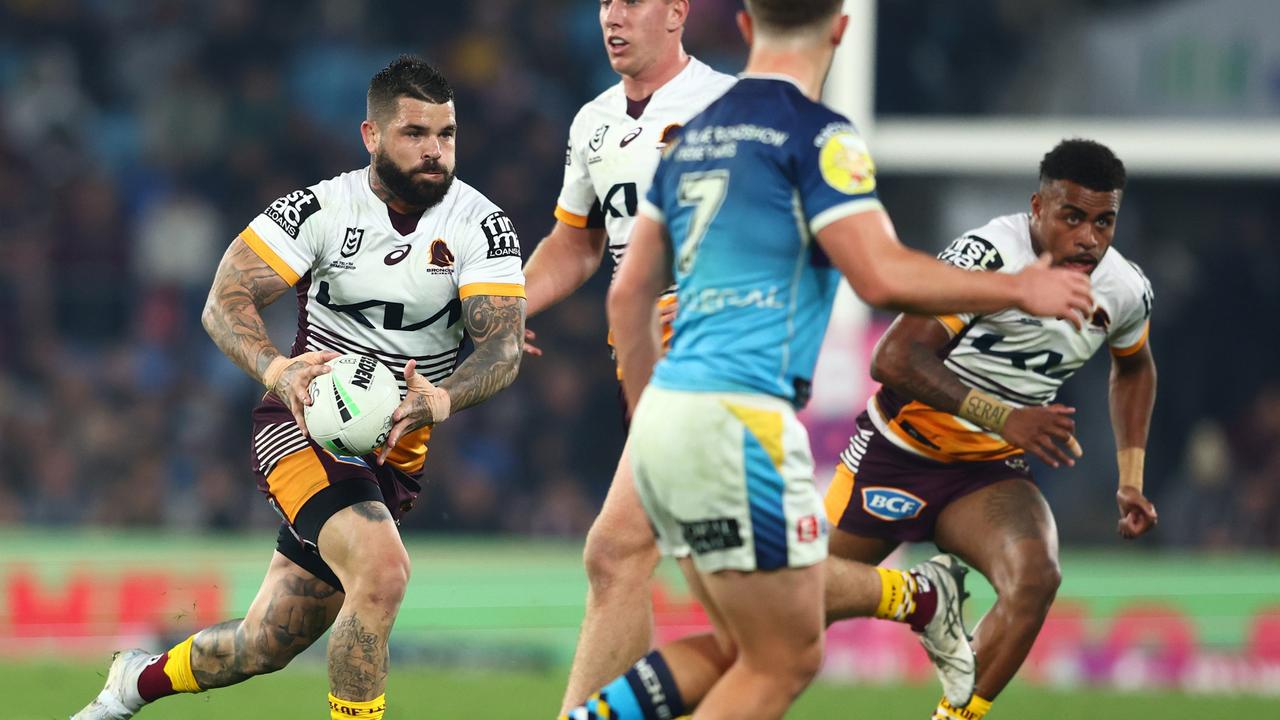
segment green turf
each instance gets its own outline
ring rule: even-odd
[[[389,720],[425,719],[550,720],[556,710],[562,679],[561,675],[461,673],[419,668],[396,668],[389,684]],[[1001,697],[990,719],[1089,720],[1158,718],[1162,720],[1215,720],[1280,717],[1280,699],[1162,694],[1125,694],[1098,691],[1052,692],[1015,685]],[[242,719],[319,720],[326,717],[324,668],[311,663],[211,693],[166,699],[139,716],[144,720],[236,720]],[[0,716],[5,720],[63,720],[99,691],[105,668],[46,664],[14,665],[0,665]],[[933,686],[872,687],[819,684],[807,691],[788,718],[834,720],[862,718],[869,720],[924,720],[938,694]]]

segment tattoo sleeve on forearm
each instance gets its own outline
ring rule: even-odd
[[[908,339],[904,341],[907,346],[900,361],[902,369],[893,389],[938,410],[954,414],[960,410],[961,404],[969,390],[943,363],[934,350],[925,344]]]
[[[451,376],[439,384],[449,392],[452,413],[477,404],[487,399],[511,383],[517,375],[523,349],[526,302],[524,298],[499,296],[477,295],[463,300],[463,318],[466,329],[474,344],[474,351]]]
[[[280,354],[271,341],[258,310],[279,297],[290,286],[246,244],[237,238],[227,250],[218,268],[202,317],[204,327],[217,346],[238,366],[255,379],[260,379],[271,361]]]

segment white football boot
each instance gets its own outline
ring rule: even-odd
[[[963,624],[962,608],[969,594],[964,591],[964,578],[968,571],[956,558],[948,554],[940,554],[910,570],[933,585],[936,591],[937,603],[935,613],[920,635],[920,641],[933,664],[943,686],[945,698],[953,707],[964,708],[973,696],[976,676],[976,657]]]
[[[71,720],[129,720],[145,703],[137,690],[137,680],[143,669],[154,655],[140,649],[133,649],[117,652],[113,657],[104,688],[92,702],[72,717]]]

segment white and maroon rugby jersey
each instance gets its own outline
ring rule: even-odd
[[[403,369],[409,359],[417,359],[417,371],[435,384],[451,375],[464,337],[460,301],[475,295],[524,296],[520,246],[513,225],[502,210],[475,189],[456,178],[441,202],[424,213],[411,233],[402,236],[391,224],[387,205],[370,190],[367,166],[291,193],[273,202],[238,236],[297,291],[300,306],[294,355],[313,350],[362,353],[380,360],[393,372],[404,395]],[[411,472],[421,468],[427,431],[418,438],[405,438],[391,460]]]
[[[1096,306],[1080,332],[1065,320],[1032,316],[1014,308],[987,315],[963,314],[938,317],[953,339],[943,363],[967,386],[987,392],[1016,407],[1050,404],[1063,383],[1105,344],[1114,355],[1124,356],[1138,352],[1146,344],[1153,299],[1151,285],[1138,266],[1130,262],[1113,246],[1106,252],[1090,277]],[[898,446],[913,453],[941,461],[1000,459],[1021,452],[999,437],[959,417],[904,398],[886,387],[869,401],[868,414],[879,431]],[[1030,234],[1030,216],[1024,213],[999,217],[953,241],[938,257],[945,262],[969,270],[1014,273],[1037,261]]]

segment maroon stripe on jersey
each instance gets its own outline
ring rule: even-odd
[[[1051,398],[1052,393],[1046,398],[1042,399],[1016,391],[988,377],[970,369],[964,367],[948,358],[944,363],[947,368],[968,384],[977,385],[982,389],[1000,396],[1007,400],[1024,405],[1039,405]]]
[[[652,94],[640,100],[632,100],[630,97],[626,98],[627,102],[627,115],[633,119],[638,119],[643,115],[644,111],[652,98]]]
[[[370,355],[388,364],[396,362],[404,363],[411,359],[416,360],[420,363],[456,355],[462,346],[461,341],[457,347],[439,354],[419,356],[411,356],[381,351],[364,345],[330,329],[315,325],[308,329],[313,339],[324,344],[335,345],[345,348],[344,352],[354,352]]]
[[[296,294],[298,305],[298,327],[294,345],[291,351],[291,356],[296,356],[305,352],[305,347],[308,334],[309,315],[307,309],[308,296],[312,281],[312,276],[309,270],[299,281],[296,285]]]

